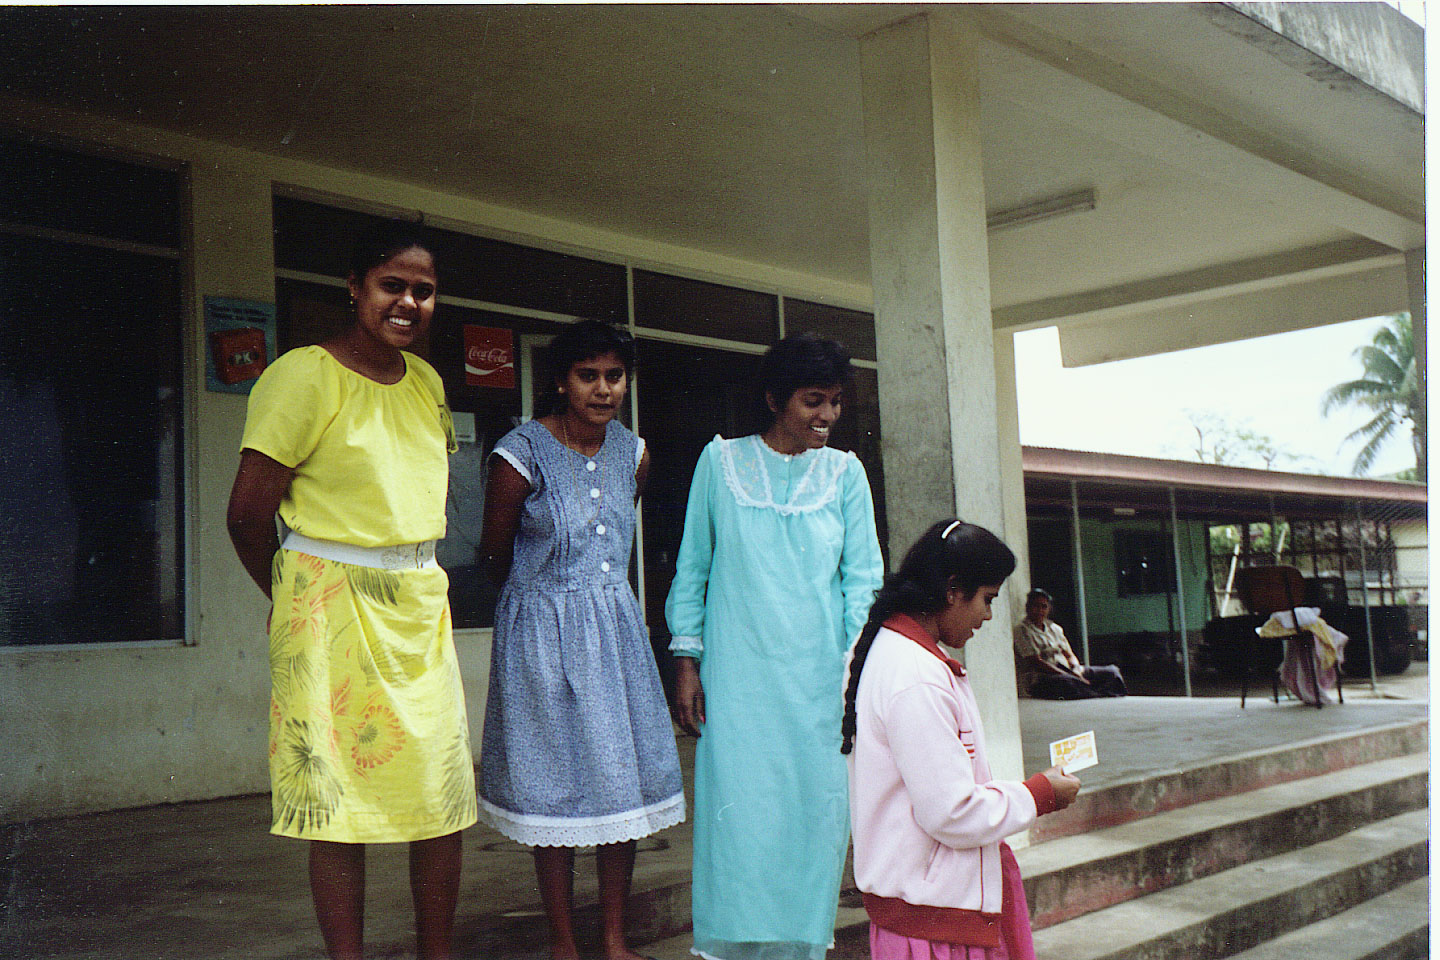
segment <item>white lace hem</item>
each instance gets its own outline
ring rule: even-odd
[[[479,813],[488,824],[513,841],[532,846],[563,847],[579,847],[610,844],[639,839],[679,823],[685,819],[686,809],[684,796],[682,792],[648,807],[600,817],[573,818],[520,814],[503,809],[479,797]]]
[[[528,482],[534,485],[534,481],[529,471],[519,460],[513,453],[502,447],[497,447],[493,448],[493,453],[500,456],[504,459]]]
[[[742,506],[774,510],[783,515],[795,515],[817,511],[831,503],[836,497],[840,478],[854,454],[826,448],[807,451],[794,456],[807,459],[806,470],[792,492],[787,503],[776,502],[764,460],[766,456],[783,456],[768,449],[759,434],[725,441],[717,435],[722,471],[727,488]]]
[[[704,960],[747,960],[751,957],[766,956],[775,957],[782,956],[785,948],[790,948],[792,957],[823,958],[828,951],[835,948],[833,936],[826,946],[785,942],[772,942],[760,941],[728,944],[734,951],[730,957],[724,957],[712,953],[692,944],[689,953]]]

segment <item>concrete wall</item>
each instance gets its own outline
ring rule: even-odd
[[[277,185],[424,212],[428,221],[470,225],[490,235],[726,279],[734,283],[868,308],[868,289],[539,217],[387,180],[244,151],[160,131],[120,125],[0,97],[0,111],[21,126],[49,137],[186,163],[190,182],[189,230],[186,411],[189,644],[103,644],[58,648],[0,648],[0,815],[0,822],[264,791],[269,683],[264,601],[235,558],[224,526],[224,510],[238,458],[246,398],[204,391],[202,303],[206,295],[274,301],[271,195]],[[489,631],[463,631],[457,637],[474,745],[478,749],[489,662]]]
[[[1162,632],[1168,630],[1167,598],[1164,593],[1121,597],[1119,593],[1115,553],[1115,532],[1122,530],[1166,530],[1164,523],[1139,519],[1109,521],[1082,518],[1080,524],[1084,558],[1088,627],[1091,636],[1145,631]],[[1180,549],[1187,631],[1199,630],[1210,616],[1209,600],[1206,594],[1207,550],[1205,525],[1182,520]]]

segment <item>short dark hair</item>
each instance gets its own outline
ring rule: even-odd
[[[755,416],[761,430],[766,429],[774,422],[776,415],[767,402],[767,397],[773,398],[777,407],[783,408],[798,389],[809,387],[849,386],[853,376],[849,351],[837,341],[824,339],[813,333],[806,332],[788,336],[773,345],[765,354],[760,365]]]
[[[1045,590],[1040,588],[1034,588],[1029,591],[1026,597],[1026,606],[1028,607],[1034,600],[1043,599],[1048,602],[1053,603],[1053,598],[1051,594]]]
[[[391,219],[378,222],[363,232],[354,245],[349,263],[349,275],[358,281],[363,281],[368,272],[403,251],[418,247],[430,255],[438,278],[439,268],[432,241],[421,224],[406,220]]]
[[[628,380],[633,379],[635,366],[635,349],[633,336],[625,328],[596,320],[583,320],[565,328],[552,339],[549,345],[546,365],[549,375],[545,382],[552,386],[565,377],[574,365],[608,353],[615,353],[624,366]],[[560,411],[559,395],[552,390],[542,390],[540,407],[542,416]]]

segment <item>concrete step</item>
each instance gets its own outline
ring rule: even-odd
[[[1016,853],[1026,884],[1034,926],[1039,929],[1128,900],[1341,835],[1360,825],[1425,807],[1428,801],[1428,756],[1410,754],[1214,800],[1091,833],[1067,837],[1023,849]]]
[[[1359,733],[1338,734],[1250,752],[1182,769],[1163,770],[1099,788],[1084,790],[1072,807],[1041,819],[1031,831],[1032,844],[1132,821],[1194,804],[1284,782],[1302,779],[1373,761],[1425,751],[1428,745],[1428,720],[1392,724]]]
[[[1109,828],[1031,846],[1017,852],[1036,930],[1255,861],[1346,834],[1361,825],[1425,808],[1428,801],[1428,757],[1424,754],[1406,754],[1213,800]],[[838,958],[866,955],[867,919],[853,892],[843,895],[836,931]],[[663,960],[682,960],[689,955],[690,936],[683,932],[689,914],[676,914],[673,934],[647,946],[645,952]],[[653,912],[647,917],[649,930],[660,926]],[[688,910],[688,888],[683,895]]]
[[[1429,877],[1422,877],[1338,914],[1276,938],[1233,956],[1228,960],[1295,960],[1298,956],[1310,960],[1421,960],[1429,956]]]
[[[1424,876],[1427,870],[1428,810],[1420,809],[1360,827],[1341,836],[1286,853],[1259,860],[1084,915],[1036,932],[1036,956],[1082,960],[1220,960],[1327,918]]]
[[[869,960],[868,933],[868,919],[863,908],[842,906],[838,910],[836,925],[836,947],[829,954],[827,960]],[[688,931],[666,939],[635,948],[639,953],[660,960],[696,960],[691,952],[692,938]],[[856,947],[851,941],[858,943],[856,931],[863,931],[864,941],[860,947]]]

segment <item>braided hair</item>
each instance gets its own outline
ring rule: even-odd
[[[887,576],[873,603],[868,619],[857,640],[850,663],[845,695],[841,753],[848,754],[853,747],[857,724],[856,704],[861,673],[875,637],[886,620],[897,614],[931,614],[946,609],[948,590],[957,588],[967,601],[983,586],[1000,585],[1013,571],[1017,563],[1013,552],[997,537],[986,528],[956,520],[934,523],[907,552],[898,570]]]

